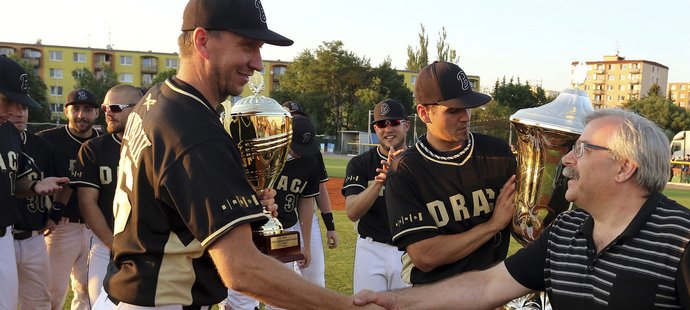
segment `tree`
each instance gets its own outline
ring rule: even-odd
[[[650,88],[647,93],[647,96],[662,96],[663,94],[659,85],[655,83],[651,85]]]
[[[27,72],[28,78],[28,92],[31,97],[43,107],[40,109],[30,108],[28,121],[36,123],[49,122],[51,119],[51,114],[47,96],[47,86],[41,78],[35,71],[33,65],[24,60],[21,59],[16,55],[9,56],[14,60]]]
[[[546,98],[544,94],[539,99],[532,90],[529,83],[521,84],[519,77],[517,83],[513,83],[513,77],[507,84],[504,77],[502,82],[499,84],[497,79],[494,89],[493,98],[501,104],[506,106],[510,109],[511,114],[521,109],[535,107],[541,104],[545,103]],[[541,88],[542,87],[538,87],[537,90]]]
[[[442,61],[454,63],[459,63],[459,58],[455,49],[450,48],[450,45],[446,42],[447,38],[447,34],[444,26],[442,29],[439,33],[439,38],[436,44],[437,49],[438,61]]]
[[[72,71],[72,75],[76,81],[75,88],[82,88],[88,90],[94,94],[98,103],[102,103],[108,90],[114,86],[119,84],[117,80],[117,74],[108,66],[103,66],[106,68],[96,77],[89,69],[85,68],[77,69]],[[103,125],[105,124],[104,113],[100,113],[96,123]]]
[[[632,99],[624,103],[624,107],[641,115],[656,123],[660,127],[665,130],[666,134],[670,139],[677,132],[690,129],[690,113],[686,110],[676,105],[671,101],[660,95],[653,95],[639,99]]]
[[[168,78],[175,76],[177,74],[177,70],[175,69],[170,69],[159,73],[155,75],[154,79],[152,81],[151,85],[155,85],[164,81]]]
[[[420,23],[421,31],[418,35],[419,41],[419,49],[413,49],[409,44],[407,49],[408,57],[406,67],[407,70],[415,71],[419,71],[427,65],[429,64],[428,51],[428,43],[429,45],[428,36],[425,32],[425,28],[423,24]]]

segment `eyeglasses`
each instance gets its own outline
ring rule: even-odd
[[[606,147],[596,145],[581,141],[577,140],[579,141],[576,141],[572,149],[576,158],[581,158],[584,153],[584,149],[587,148],[594,150],[601,150],[610,151],[610,149]]]
[[[109,109],[111,113],[118,113],[122,112],[123,109],[137,105],[135,104],[113,104],[107,105],[103,104],[101,107],[104,112],[108,112]]]
[[[374,122],[374,125],[381,129],[385,128],[389,126],[395,127],[400,125],[402,122],[402,120],[382,120]]]

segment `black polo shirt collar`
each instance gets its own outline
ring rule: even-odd
[[[653,193],[648,198],[631,222],[615,241],[623,240],[627,239],[634,238],[644,226],[660,202],[662,197],[660,193]],[[588,214],[588,216],[581,226],[577,229],[577,236],[587,238],[587,240],[591,240],[593,234],[594,222],[593,217]]]

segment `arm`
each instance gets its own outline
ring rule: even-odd
[[[369,303],[375,303],[388,309],[494,309],[505,304],[512,299],[526,294],[531,291],[517,282],[510,274],[503,263],[499,263],[498,265],[483,271],[465,273],[432,285],[423,285],[400,290],[384,292],[373,292],[365,290],[355,296],[355,304],[362,305]]]
[[[458,234],[450,235],[439,235],[431,238],[418,241],[407,246],[406,249],[415,266],[421,270],[426,272],[430,271],[439,266],[455,262],[469,255],[488,241],[501,230],[506,227],[512,218],[514,212],[515,176],[512,176],[504,185],[497,199],[493,215],[489,221],[478,225],[467,231]]]
[[[385,185],[389,166],[394,158],[404,150],[396,150],[390,148],[387,160],[381,160],[381,167],[376,169],[379,174],[375,177],[373,182],[362,192],[358,194],[346,196],[346,204],[347,216],[353,222],[358,220],[367,213],[374,203],[377,198],[382,194],[382,189]]]
[[[311,260],[310,244],[311,238],[312,222],[314,210],[314,199],[310,197],[300,197],[298,204],[298,216],[300,224],[302,239],[304,243],[302,246],[302,252],[305,257],[303,261],[298,262],[299,267],[303,269],[309,267]]]
[[[319,182],[319,194],[316,198],[316,202],[327,230],[326,234],[328,247],[330,249],[337,248],[339,241],[334,225],[332,225],[332,212],[329,193],[327,189],[326,182]],[[325,216],[326,214],[330,214],[330,216]],[[318,223],[314,223],[313,225],[318,225]],[[327,221],[331,221],[328,224]]]
[[[51,195],[63,189],[63,185],[67,184],[69,182],[69,178],[65,177],[48,177],[43,179],[39,181],[32,181],[27,177],[22,177],[16,182],[17,188],[17,196],[21,197],[25,197],[33,195],[41,195],[39,196]]]
[[[219,274],[227,287],[272,305],[290,309],[355,309],[351,298],[329,290],[321,288],[307,281],[278,261],[259,252],[251,240],[251,228],[246,223],[227,232],[210,245],[209,252],[218,269]]]
[[[110,229],[103,214],[98,206],[99,189],[90,187],[79,187],[77,190],[79,201],[79,207],[81,214],[89,227],[100,240],[110,249],[112,248],[113,233]]]

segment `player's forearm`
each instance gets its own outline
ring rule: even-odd
[[[329,290],[321,288],[307,281],[278,261],[259,252],[251,241],[251,230],[248,225],[241,225],[224,234],[210,246],[209,252],[217,267],[218,271],[227,287],[253,297],[266,303],[283,308],[292,309],[345,309],[354,308],[351,298]]]
[[[439,266],[453,263],[468,256],[494,237],[500,230],[496,230],[493,226],[487,223],[482,223],[467,231],[462,233],[450,235],[441,235],[431,238],[419,241],[407,246],[407,251],[416,267],[428,272]]]
[[[319,186],[319,194],[316,198],[316,202],[317,206],[321,213],[331,213],[332,211],[330,200],[330,197],[328,192],[327,187],[325,182],[321,182]]]
[[[374,182],[367,187],[364,191],[360,193],[355,195],[351,195],[346,197],[346,212],[349,219],[354,222],[358,220],[367,213],[372,206],[379,195],[383,186],[382,183]]]
[[[104,216],[96,205],[83,206],[86,204],[79,202],[80,210],[81,214],[85,221],[87,225],[93,232],[108,248],[112,248],[113,233],[110,229]]]
[[[314,198],[300,198],[298,205],[298,217],[300,224],[302,239],[304,243],[302,248],[310,249],[311,233],[313,223],[314,203]]]

